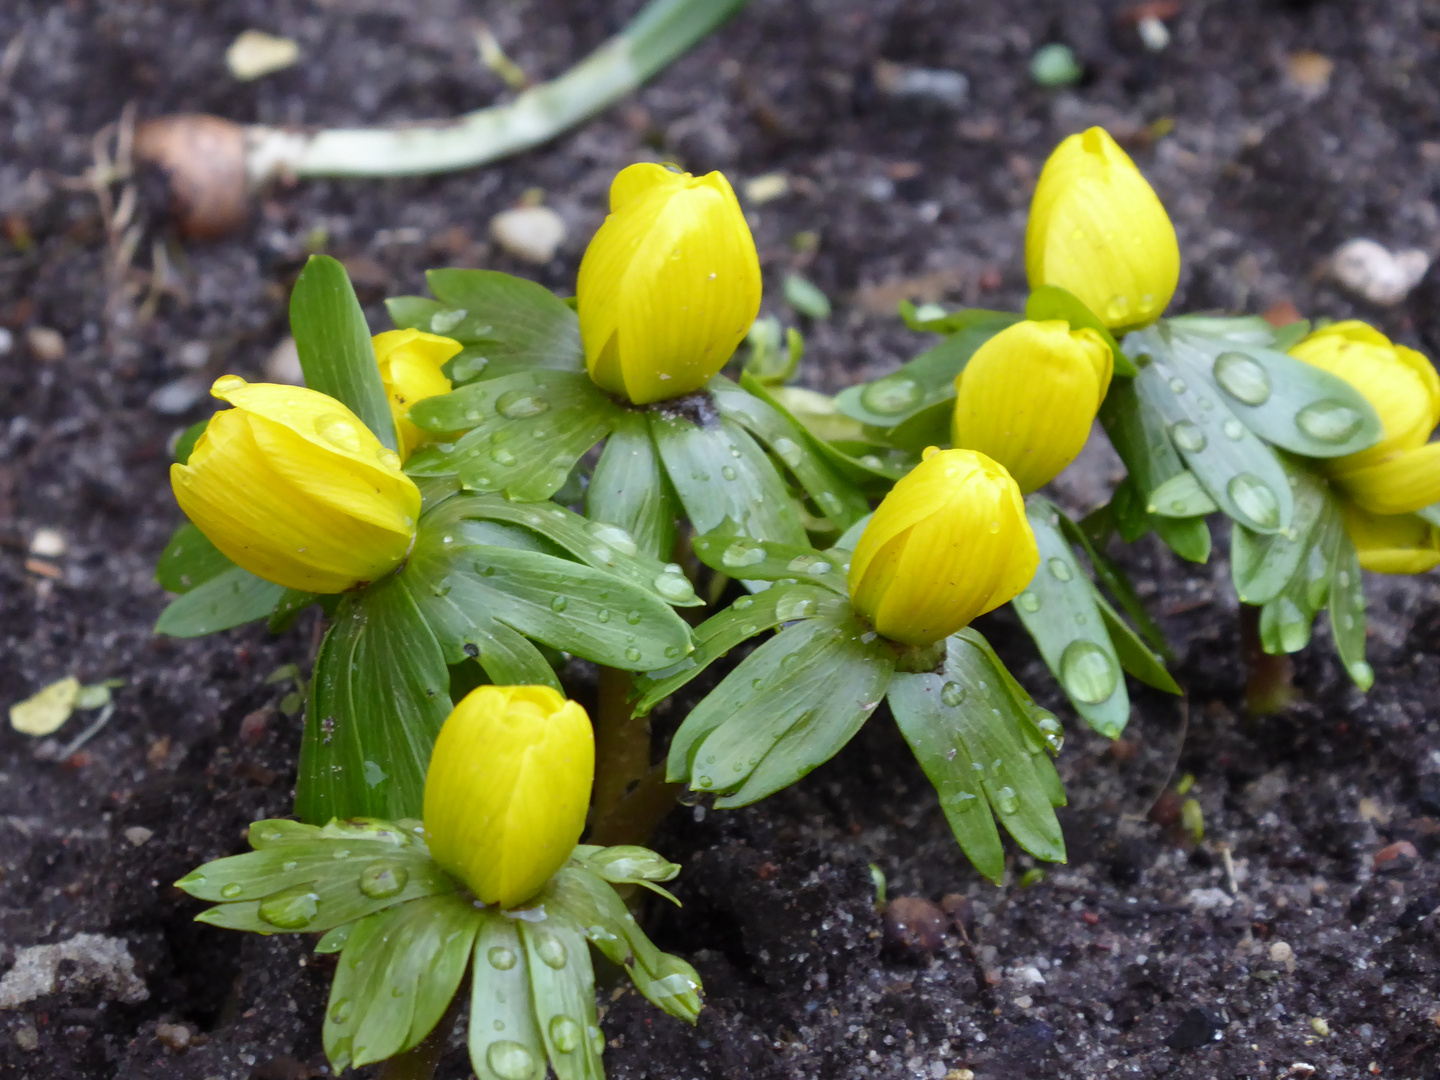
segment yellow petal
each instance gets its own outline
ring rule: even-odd
[[[579,315],[589,371],[597,384],[640,405],[695,392],[720,370],[748,331],[758,311],[761,287],[758,259],[751,234],[730,185],[719,172],[698,178],[651,167],[633,166],[618,176],[612,190],[612,212],[586,250],[577,285]]]
[[[1425,572],[1440,564],[1440,529],[1415,515],[1385,516],[1372,514],[1353,504],[1342,504],[1345,527],[1358,552],[1361,566],[1368,571],[1389,574],[1416,574]]]
[[[1051,155],[1041,173],[1031,208],[1026,237],[1026,266],[1031,289],[1054,284],[1076,295],[1112,329],[1132,328],[1152,322],[1164,312],[1178,283],[1180,260],[1175,230],[1156,194],[1128,156],[1102,128],[1094,127],[1064,140]]]
[[[1379,463],[1334,474],[1334,480],[1351,500],[1373,513],[1384,515],[1409,514],[1440,501],[1440,443],[1430,443],[1413,450],[1403,451]]]
[[[941,640],[1016,595],[1029,583],[1038,564],[1038,552],[1018,487],[1002,466],[971,450],[952,450],[930,454],[924,462],[899,482],[877,510],[856,547],[849,576],[854,607],[873,621],[878,631],[891,640],[917,645]]]
[[[442,867],[465,882],[479,900],[509,908],[531,899],[570,856],[583,830],[593,776],[594,756],[592,731],[585,710],[546,686],[505,687],[485,686],[471,692],[455,708],[437,737],[426,780],[423,815],[431,854]]]
[[[412,329],[387,331],[371,339],[392,415],[400,438],[402,458],[407,458],[415,449],[437,439],[436,434],[420,428],[408,419],[409,410],[417,401],[450,392],[452,381],[443,373],[442,366],[464,348],[458,341]]]
[[[73,712],[80,692],[80,684],[74,676],[68,676],[45,687],[29,698],[10,707],[9,717],[12,728],[22,734],[38,737],[50,735],[61,727]]]
[[[1396,345],[1373,328],[1355,319],[1329,325],[1307,336],[1290,350],[1293,356],[1345,380],[1368,400],[1382,420],[1385,435],[1376,446],[1330,463],[1330,468],[1342,472],[1382,461],[1398,451],[1415,449],[1424,445],[1440,420],[1440,376],[1427,358],[1412,349]]]
[[[954,445],[978,451],[1004,465],[1024,492],[1034,491],[1048,482],[1077,457],[1088,438],[1113,370],[1113,354],[1098,333],[1089,329],[1073,330],[1063,321],[1026,321],[1006,328],[979,348],[956,380],[957,396],[954,417]]]

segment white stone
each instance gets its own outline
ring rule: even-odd
[[[1215,887],[1191,889],[1186,898],[1186,902],[1198,912],[1214,910],[1218,908],[1228,909],[1233,903],[1233,898],[1222,889]]]
[[[301,55],[298,44],[290,39],[276,36],[252,29],[244,31],[232,42],[226,53],[226,63],[233,77],[241,81],[250,81],[289,67],[296,63]]]
[[[1409,249],[1393,252],[1372,240],[1357,238],[1342,244],[1331,258],[1331,272],[1336,281],[1346,290],[1380,306],[1392,306],[1401,302],[1425,275],[1430,265],[1430,256],[1420,249]]]
[[[13,967],[0,980],[0,1010],[13,1009],[56,992],[58,985],[58,967],[64,960],[76,964],[76,971],[66,976],[69,983],[98,984],[105,999],[130,1004],[137,1004],[149,998],[148,988],[135,972],[135,964],[125,940],[91,933],[82,933],[58,944],[33,946],[17,950]]]
[[[492,217],[490,232],[493,238],[501,247],[518,258],[539,265],[548,263],[566,237],[566,228],[562,218],[552,209],[542,206],[513,207]]]

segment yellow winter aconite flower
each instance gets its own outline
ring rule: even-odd
[[[921,464],[900,480],[881,503],[856,546],[848,576],[853,606],[887,638],[910,645],[926,645],[943,639],[1021,592],[1033,577],[1040,558],[1019,488],[1003,466],[967,448],[941,451],[929,447]]]
[[[411,329],[382,332],[372,338],[372,344],[399,438],[402,456],[407,458],[411,452],[435,438],[435,434],[419,428],[408,419],[409,410],[417,401],[450,392],[452,381],[440,370],[443,364],[461,351],[464,346],[452,339]]]
[[[1165,311],[1178,283],[1180,256],[1174,228],[1159,198],[1128,156],[1105,130],[1094,127],[1065,139],[1050,156],[1041,173],[1031,207],[1026,236],[1026,266],[1031,289],[1053,284],[1074,294],[1112,329],[1134,328],[1154,321]]]
[[[1352,503],[1341,503],[1345,529],[1357,550],[1362,568],[1373,572],[1389,574],[1420,574],[1440,565],[1440,528],[1412,514],[1385,516],[1373,514]]]
[[[1440,378],[1430,360],[1419,352],[1396,344],[1364,322],[1352,320],[1336,323],[1312,333],[1292,348],[1290,354],[1349,382],[1373,406],[1382,421],[1384,433],[1380,443],[1363,451],[1320,463],[1346,497],[1374,515],[1408,514],[1440,501],[1440,444],[1428,442],[1440,419]]]
[[[1098,332],[1087,328],[1074,330],[1064,321],[1023,321],[1006,328],[978,349],[955,381],[957,393],[952,436],[955,447],[978,451],[1004,465],[1024,493],[1041,488],[1075,459],[1085,444],[1113,373],[1113,354]]]
[[[433,749],[424,791],[423,814],[431,855],[449,872],[463,881],[480,901],[510,908],[531,899],[570,856],[584,828],[594,771],[594,744],[590,721],[583,707],[546,686],[481,686],[461,700],[443,725]]]
[[[273,384],[251,384],[231,374],[215,380],[211,394],[235,407],[215,413],[185,464],[171,465],[171,482],[180,508],[228,558],[261,578],[305,592],[336,593],[383,576],[402,562],[412,543],[421,500],[415,484],[401,471],[399,455],[383,446],[358,417],[336,399],[307,388]]]
[[[730,184],[719,171],[698,178],[646,162],[625,168],[616,177],[610,190],[610,213],[584,253],[577,284],[578,313],[588,369],[597,385],[638,405],[689,394],[703,387],[724,365],[748,331],[759,309],[761,277],[754,241]]]

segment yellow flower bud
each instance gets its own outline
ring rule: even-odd
[[[543,686],[480,686],[459,702],[442,727],[433,750],[424,790],[423,815],[431,855],[444,869],[464,882],[480,901],[509,908],[531,899],[569,858],[584,828],[594,771],[594,740],[589,718],[582,706]]]
[[[1385,516],[1372,514],[1360,507],[1347,502],[1341,505],[1346,530],[1359,555],[1360,564],[1366,571],[1389,574],[1420,574],[1440,565],[1440,529],[1414,515]]]
[[[372,344],[399,438],[401,455],[406,458],[416,449],[436,438],[434,433],[419,428],[408,419],[409,410],[417,401],[450,392],[452,381],[440,370],[443,364],[461,351],[463,346],[455,340],[411,329],[386,331],[373,337]]]
[[[940,451],[929,447],[921,464],[900,480],[881,503],[856,546],[848,576],[853,606],[887,638],[910,645],[926,645],[950,636],[979,616],[1014,598],[1031,581],[1040,559],[1019,488],[1003,467],[982,454],[966,449]]]
[[[1178,284],[1180,257],[1174,228],[1156,194],[1129,157],[1105,130],[1095,127],[1065,139],[1050,156],[1041,173],[1031,207],[1026,236],[1026,266],[1031,289],[1053,284],[1079,297],[1111,329],[1128,329],[1151,323],[1162,315]]]
[[[588,369],[593,380],[606,390],[641,405],[698,391],[723,367],[751,326],[760,306],[761,276],[753,238],[729,182],[717,171],[698,178],[643,162],[624,169],[616,176],[610,191],[610,213],[585,252],[577,281],[578,313]]]
[[[1381,441],[1369,449],[1320,463],[1348,498],[1375,515],[1406,514],[1440,501],[1440,444],[1427,443],[1440,418],[1440,378],[1431,362],[1419,352],[1394,343],[1363,322],[1352,320],[1336,323],[1312,333],[1292,348],[1291,355],[1345,380],[1365,397],[1381,419],[1384,431]]]
[[[215,380],[211,394],[235,407],[214,414],[186,463],[171,467],[172,486],[181,509],[228,558],[258,576],[292,589],[333,594],[384,576],[404,560],[412,542],[421,501],[417,486],[401,471],[399,455],[384,447],[349,408],[327,395],[306,388],[272,384],[250,384],[232,374]]]
[[[1113,373],[1113,354],[1099,333],[1088,327],[1073,331],[1065,321],[1023,321],[1006,328],[978,349],[955,381],[957,396],[953,425],[954,446],[981,452],[1004,466],[1024,493],[1032,492],[1050,481],[1076,458],[1085,444]]]

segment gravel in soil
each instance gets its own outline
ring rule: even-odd
[[[495,266],[567,290],[615,169],[647,156],[744,179],[784,171],[789,193],[750,209],[775,311],[786,271],[801,271],[837,301],[833,318],[808,326],[807,381],[829,388],[882,373],[921,345],[892,314],[901,295],[1004,308],[1023,298],[1023,220],[1036,171],[1058,137],[1101,122],[1129,145],[1173,213],[1187,263],[1176,307],[1260,311],[1289,302],[1308,314],[1368,317],[1409,344],[1440,349],[1440,280],[1433,274],[1397,308],[1357,307],[1323,273],[1329,251],[1354,236],[1439,251],[1440,4],[1190,0],[1171,6],[1167,49],[1148,52],[1125,5],[1031,0],[755,0],[744,14],[634,98],[556,144],[485,171],[427,180],[282,184],[264,194],[248,226],[226,242],[185,246],[169,233],[152,184],[140,184],[132,246],[78,178],[93,164],[92,136],[132,102],[140,117],[205,109],[245,122],[341,124],[444,116],[486,104],[506,92],[471,46],[478,16],[532,76],[555,74],[622,25],[637,3],[237,0],[218,6],[175,0],[12,0],[0,12],[0,701],[8,703],[63,675],[124,678],[114,719],[67,761],[37,761],[32,739],[0,733],[0,1077],[295,1079],[326,1075],[318,1030],[329,970],[303,940],[229,934],[192,923],[197,906],[168,884],[201,861],[240,850],[248,821],[288,810],[299,729],[267,675],[313,656],[318,626],[307,617],[278,639],[252,628],[190,643],[154,638],[149,630],[164,602],[150,568],[178,516],[166,486],[168,439],[208,410],[204,387],[227,370],[258,378],[283,335],[287,291],[308,251],[322,247],[345,260],[378,329],[383,295],[419,291],[427,265]],[[666,1018],[618,984],[605,995],[613,1077],[1385,1077],[1430,1079],[1440,1068],[1440,758],[1436,711],[1440,600],[1433,580],[1368,581],[1376,690],[1354,692],[1320,640],[1295,663],[1301,702],[1276,719],[1245,718],[1235,607],[1221,548],[1211,567],[1191,567],[1144,543],[1121,554],[1175,642],[1189,703],[1143,695],[1121,744],[1071,729],[1061,765],[1073,802],[1063,816],[1071,859],[1022,889],[1023,856],[1002,890],[981,882],[960,857],[921,773],[883,714],[834,760],[785,793],[743,812],[682,808],[655,841],[686,869],[676,888],[686,908],[651,913],[659,943],[694,957],[710,996],[696,1030]],[[569,237],[544,267],[517,262],[491,242],[487,222],[540,187]],[[303,50],[298,66],[243,86],[224,74],[224,48],[250,27],[294,38]],[[1028,82],[1029,56],[1051,40],[1071,44],[1087,73],[1072,90],[1044,91]],[[906,945],[873,906],[872,861],[925,924],[922,946]],[[1002,616],[983,627],[1049,705],[1057,695],[1016,624]],[[1105,498],[1116,464],[1097,446],[1057,492],[1079,510]],[[1188,772],[1205,819],[1203,844],[1183,833],[1169,786]],[[27,549],[37,529],[60,529],[66,550],[42,558]],[[911,68],[965,75],[898,80]],[[444,1075],[467,1075],[458,1052]]]

